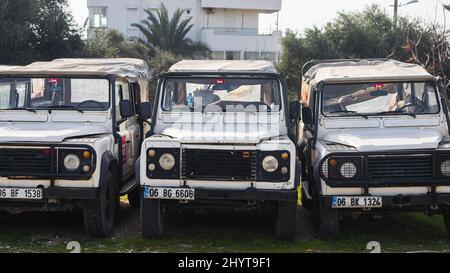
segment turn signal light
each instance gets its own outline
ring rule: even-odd
[[[284,160],[288,160],[289,158],[289,153],[286,152],[281,154],[281,158]]]
[[[91,158],[91,152],[88,151],[84,151],[82,155],[84,159],[88,159]]]
[[[337,165],[337,160],[335,159],[330,159],[329,162],[329,166],[334,167],[338,166]]]
[[[148,152],[148,156],[151,157],[155,157],[156,155],[156,151],[154,150],[149,150]]]

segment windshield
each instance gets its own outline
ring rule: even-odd
[[[233,79],[227,78],[223,79],[205,78],[179,78],[175,79],[169,79],[165,82],[163,94],[163,110],[175,112],[189,112],[193,111],[216,112],[271,112],[280,111],[281,107],[281,101],[280,86],[278,81],[273,79]]]
[[[434,84],[430,82],[404,82],[402,83],[366,83],[344,84],[336,84],[326,85],[323,90],[322,97],[322,110],[325,116],[353,115],[396,114],[407,114],[411,115],[424,114],[435,114],[439,112],[438,95]]]
[[[0,110],[5,110],[26,109],[30,110],[49,109],[74,109],[80,111],[92,111],[105,110],[109,108],[109,81],[105,79],[45,78],[5,78],[0,80]]]

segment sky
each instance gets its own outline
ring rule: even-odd
[[[338,11],[356,11],[361,10],[368,5],[377,4],[384,8],[391,14],[393,14],[393,6],[394,0],[316,0],[312,1],[308,0],[283,0],[282,10],[279,14],[279,27],[282,31],[289,29],[297,32],[301,32],[305,29],[315,26],[322,26],[336,17]],[[422,18],[425,22],[434,22],[436,18],[439,23],[443,24],[445,20],[442,9],[436,10],[436,6],[440,3],[450,3],[450,0],[419,0],[419,2],[414,4],[404,6],[399,8],[399,16],[405,16],[405,15]],[[78,24],[83,25],[88,15],[86,0],[69,0],[70,5],[75,19]],[[276,29],[276,14],[271,15],[261,15],[260,20],[260,26],[261,32],[267,33]],[[450,12],[446,12],[447,19],[450,26]],[[400,3],[406,3],[410,0],[399,0]]]

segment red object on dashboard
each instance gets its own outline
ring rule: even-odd
[[[377,83],[373,86],[376,88],[384,88],[385,84],[384,86],[384,83]]]
[[[218,84],[225,84],[225,80],[223,79],[215,79],[215,82],[213,83]]]
[[[57,78],[49,78],[48,81],[50,83],[58,83],[59,79]]]

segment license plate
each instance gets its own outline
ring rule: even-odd
[[[42,189],[36,189],[16,188],[0,188],[0,199],[22,199],[41,200],[43,197],[43,193]]]
[[[332,207],[335,208],[381,208],[382,206],[382,197],[365,197],[367,196],[360,197],[354,196],[356,197],[338,197],[336,196],[332,198]]]
[[[195,200],[195,190],[193,189],[177,188],[166,188],[150,187],[146,187],[144,190],[144,198],[149,199],[154,199],[177,200]]]

